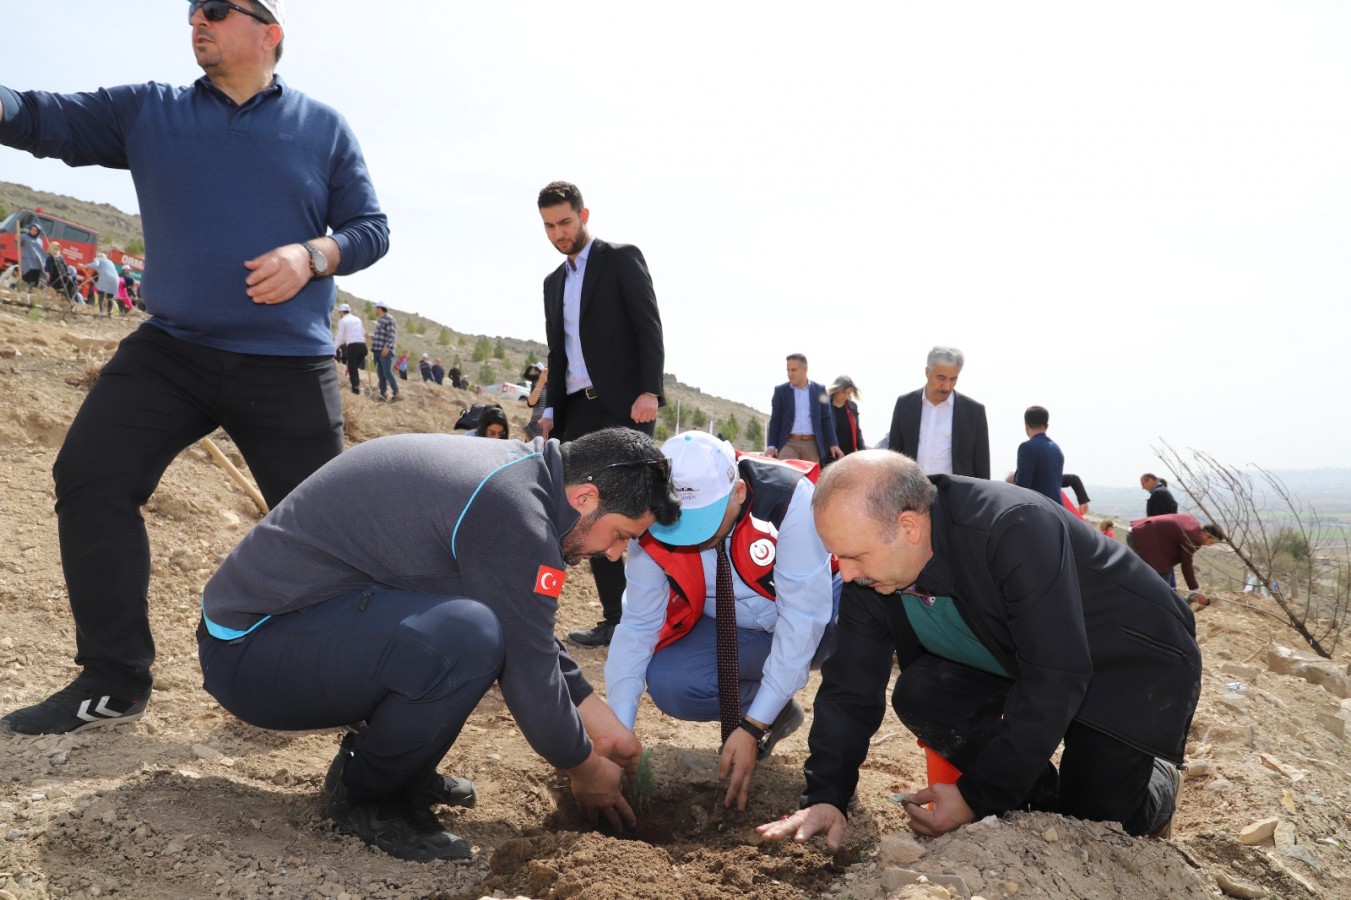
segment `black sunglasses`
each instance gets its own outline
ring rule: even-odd
[[[232,10],[240,12],[266,25],[274,24],[262,16],[250,9],[225,0],[191,0],[188,15],[189,22],[197,10],[201,9],[206,19],[211,22],[218,22],[224,20]]]
[[[620,468],[633,468],[652,467],[658,469],[664,479],[669,480],[671,472],[671,460],[664,456],[659,459],[650,459],[619,462],[606,465],[585,477],[585,482],[594,483],[597,477],[609,469]]]

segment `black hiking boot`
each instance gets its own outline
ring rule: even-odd
[[[454,807],[472,808],[476,805],[477,795],[475,783],[466,779],[434,773],[412,791],[412,797],[426,805],[439,804]],[[354,754],[357,731],[348,731],[341,739],[339,751],[326,773],[323,789],[326,800],[331,799],[338,784],[342,778],[346,763]]]
[[[397,858],[420,862],[437,860],[466,861],[472,859],[472,851],[467,841],[445,830],[426,802],[407,796],[388,797],[367,803],[354,803],[348,800],[346,784],[340,779],[327,799],[326,812],[341,832],[353,835]]]

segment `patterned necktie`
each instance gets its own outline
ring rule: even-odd
[[[719,704],[722,738],[724,743],[741,721],[738,639],[736,627],[736,614],[730,561],[723,542],[719,542],[716,548],[717,559],[716,580],[716,637]]]

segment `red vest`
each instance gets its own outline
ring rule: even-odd
[[[779,461],[738,452],[738,472],[747,485],[747,497],[731,533],[730,560],[739,577],[760,595],[772,601],[776,599],[773,579],[778,530],[786,514],[798,481],[804,476],[814,483],[819,475],[819,464],[796,460]],[[693,548],[667,546],[646,533],[639,540],[640,546],[653,558],[666,574],[671,587],[666,617],[657,644],[657,650],[686,635],[700,619],[706,599],[706,585],[700,551]]]

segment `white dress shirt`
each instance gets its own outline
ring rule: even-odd
[[[773,632],[771,649],[765,663],[759,690],[744,715],[762,722],[771,723],[808,679],[810,665],[833,612],[833,582],[829,556],[816,532],[811,511],[812,485],[805,477],[798,482],[777,536],[774,576],[777,601],[768,600],[742,581],[733,565],[733,581],[738,628]],[[622,618],[613,635],[605,668],[607,702],[620,721],[632,729],[646,684],[646,672],[666,617],[670,586],[664,571],[635,541],[629,542]],[[706,596],[702,615],[716,619],[716,551],[711,549],[702,552]],[[730,534],[724,543],[730,549]]]
[[[916,461],[926,475],[941,474],[953,474],[952,457],[952,435],[955,392],[950,392],[943,402],[935,405],[929,401],[926,393],[921,391],[921,418]]]
[[[335,340],[335,344],[340,347],[348,344],[365,342],[365,330],[362,321],[350,312],[339,318]]]
[[[580,335],[580,312],[582,288],[590,249],[595,241],[592,237],[574,260],[564,260],[565,277],[563,299],[563,317],[564,347],[567,358],[567,367],[565,373],[565,392],[569,395],[593,386],[586,365]],[[554,419],[554,406],[552,402],[540,418]]]

